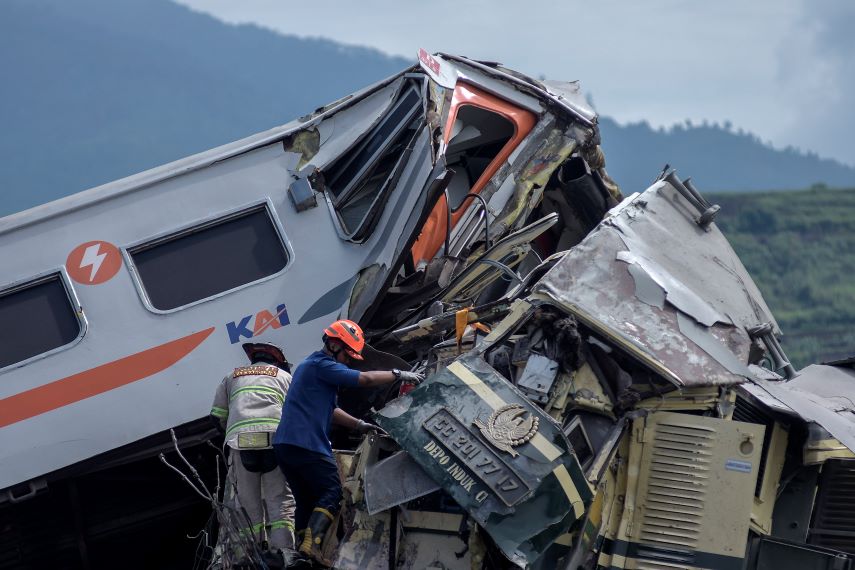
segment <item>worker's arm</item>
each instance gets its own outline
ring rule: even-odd
[[[350,415],[340,408],[336,407],[333,412],[332,421],[335,424],[354,431],[357,427],[360,420]]]
[[[356,418],[347,413],[343,410],[339,408],[335,408],[333,412],[332,421],[335,424],[356,432],[363,434],[370,432],[386,435],[386,432],[380,427]]]
[[[211,410],[210,415],[215,426],[222,430],[226,427],[228,416],[228,392],[227,383],[231,376],[227,376],[220,384],[217,389],[215,395]]]
[[[389,384],[396,380],[394,373],[390,371],[364,371],[359,373],[358,385],[361,387],[374,387]]]
[[[390,384],[399,379],[406,383],[419,384],[424,378],[423,374],[407,371],[396,370],[388,371],[359,371],[352,369],[345,365],[331,360],[327,360],[319,364],[320,368],[318,378],[329,384],[341,387],[365,387],[370,388]]]
[[[424,380],[424,375],[419,373],[397,370],[392,371],[368,371],[360,372],[358,382],[359,387],[374,387],[389,384],[399,379],[407,383],[418,384]]]

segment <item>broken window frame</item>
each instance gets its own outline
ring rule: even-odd
[[[492,93],[477,84],[458,80],[448,106],[448,113],[444,121],[443,140],[441,146],[441,155],[445,156],[458,113],[463,107],[472,106],[497,114],[510,122],[513,127],[513,135],[490,162],[480,176],[469,189],[468,193],[480,194],[501,168],[502,163],[508,160],[524,143],[541,118],[533,111],[517,102]],[[459,210],[451,214],[451,229],[447,228],[448,206],[445,196],[440,196],[434,205],[420,235],[411,248],[414,264],[431,259],[437,255],[442,247],[446,233],[451,234],[465,216],[475,208],[481,207],[475,199],[464,200]]]
[[[126,264],[130,271],[135,287],[146,309],[157,314],[169,314],[237,292],[251,286],[277,278],[290,269],[294,260],[294,252],[270,198],[255,202],[199,219],[178,228],[161,233],[124,247],[122,251]],[[255,213],[264,210],[285,257],[285,265],[276,272],[217,293],[173,308],[165,309],[158,308],[152,303],[134,258],[136,254],[182,238]]]
[[[78,325],[78,333],[74,338],[67,342],[23,359],[0,367],[1,372],[21,367],[63,351],[70,349],[82,341],[88,330],[88,320],[85,315],[78,297],[64,266],[49,270],[30,277],[0,286],[0,301],[4,297],[41,285],[56,279],[62,287],[68,304],[68,308],[74,316]]]
[[[583,470],[586,472],[597,456],[597,453],[592,444],[581,417],[575,414],[572,418],[562,430],[564,434],[574,451]],[[580,450],[576,449],[571,438],[571,432],[578,430],[587,447],[588,456],[580,458]]]
[[[416,126],[412,135],[407,141],[400,138],[415,124],[424,121],[426,104],[424,95],[425,83],[421,77],[407,77],[395,95],[395,100],[377,123],[337,160],[321,169],[324,175],[325,197],[337,223],[337,231],[342,239],[359,243],[370,237],[383,210],[384,200],[395,187],[400,176],[411,155],[412,144],[425,128],[423,124]],[[388,156],[388,152],[401,144],[405,146],[383,182],[378,187],[370,204],[361,220],[355,226],[347,227],[341,212],[364,186],[380,162]],[[338,192],[331,190],[359,161],[363,161]],[[407,110],[405,102],[411,95],[415,95],[416,101]],[[368,157],[360,156],[366,149],[378,143],[375,149],[369,153]],[[401,118],[394,120],[394,114],[403,108],[405,112]]]
[[[449,125],[453,130],[459,124],[463,126],[458,134],[451,132],[446,135],[445,156],[448,167],[458,171],[458,177],[465,180],[465,184],[459,188],[459,195],[453,195],[450,188],[449,195],[453,217],[457,212],[453,209],[463,204],[465,194],[480,193],[488,180],[483,180],[485,174],[495,167],[496,162],[519,132],[519,126],[507,115],[479,104],[464,102],[454,108],[454,122]],[[500,132],[499,138],[492,138],[484,134],[480,129],[487,126]],[[480,131],[476,136],[466,139],[462,136],[465,129],[471,127]],[[487,161],[482,168],[466,164],[475,158]],[[466,142],[475,140],[478,144],[467,147]],[[464,159],[458,164],[455,160],[458,155]]]

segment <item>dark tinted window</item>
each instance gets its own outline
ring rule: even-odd
[[[407,156],[407,145],[413,140],[419,121],[414,121],[411,125],[400,133],[393,143],[368,172],[361,182],[338,207],[339,217],[346,232],[355,236],[364,221],[372,211],[378,211],[373,209],[377,201],[385,195],[384,190],[389,190],[394,183],[395,168],[401,164],[403,158]]]
[[[406,86],[391,109],[361,142],[324,172],[327,187],[337,199],[341,199],[352,190],[383,152],[390,146],[401,130],[405,128],[421,110],[421,98],[415,86]]]
[[[421,124],[422,101],[416,84],[409,84],[402,90],[392,108],[370,132],[354,147],[324,171],[325,183],[336,207],[341,224],[351,240],[362,240],[369,234],[377,217],[382,210],[383,202],[396,183],[396,176],[409,155],[411,144]]]
[[[3,339],[0,343],[0,367],[4,367],[30,358],[67,344],[76,339],[80,333],[80,323],[61,279],[58,274],[0,294],[0,326],[4,332]]]
[[[580,464],[585,468],[587,463],[594,455],[582,424],[580,421],[573,421],[565,431],[566,436],[574,451]]]
[[[169,310],[201,300],[277,273],[285,267],[288,258],[285,248],[264,206],[226,219],[211,223],[132,249],[130,253],[144,288],[152,305],[159,310]]]

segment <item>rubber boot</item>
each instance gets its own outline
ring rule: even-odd
[[[304,540],[306,529],[300,529],[295,532],[296,538],[294,544],[294,548],[289,550],[286,554],[286,568],[295,570],[303,568],[310,568],[312,565],[310,560],[297,550]]]
[[[281,550],[265,550],[262,554],[262,559],[269,570],[284,570],[286,567],[286,562],[284,554]]]
[[[323,556],[323,543],[327,532],[332,522],[334,517],[328,510],[318,507],[316,507],[311,514],[305,534],[299,548],[299,552],[311,559],[317,564],[323,567],[328,568],[333,564]]]

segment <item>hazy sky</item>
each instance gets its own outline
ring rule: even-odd
[[[414,60],[418,47],[500,62],[536,77],[541,74],[553,79],[580,79],[601,113],[623,122],[645,120],[656,126],[691,120],[729,121],[780,147],[791,145],[855,165],[855,0],[643,0],[554,0],[502,0],[452,1],[378,0],[289,2],[282,0],[178,0],[186,5],[232,23],[253,23],[288,34],[325,38],[374,48]]]

